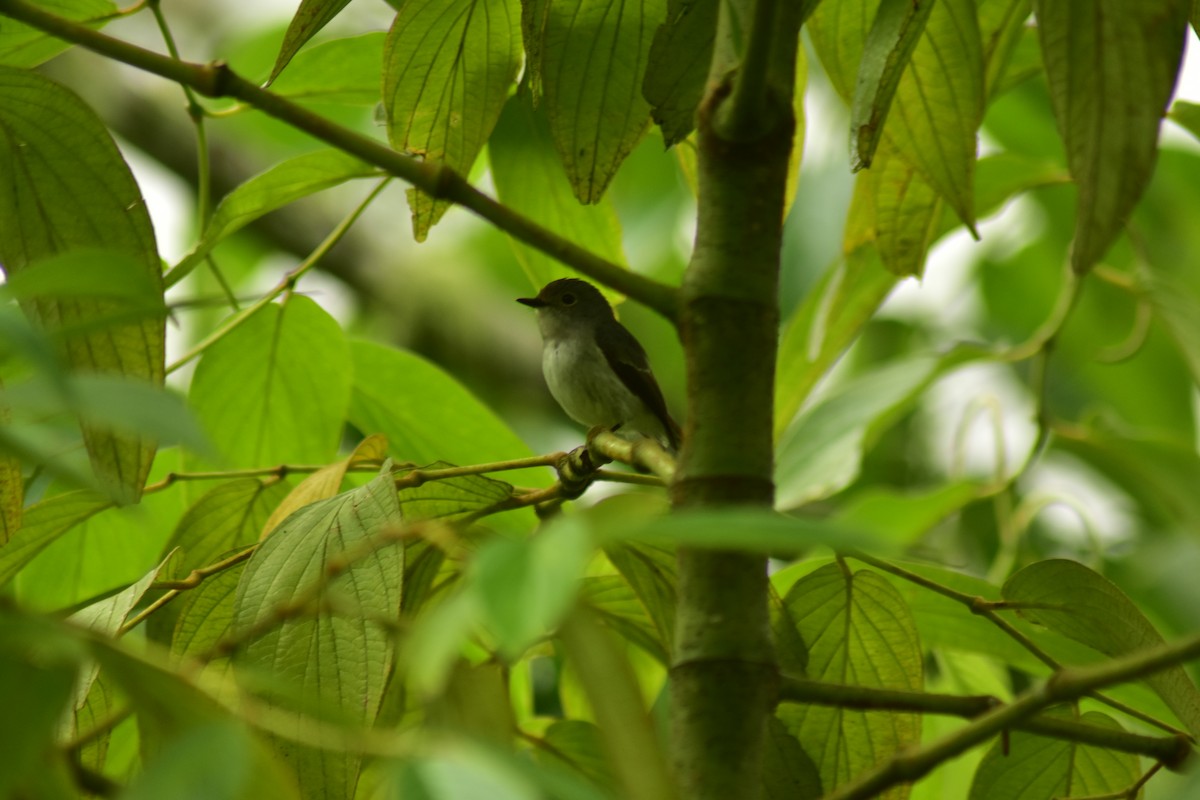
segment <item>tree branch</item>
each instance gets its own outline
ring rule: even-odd
[[[862,562],[915,584],[962,604],[974,614],[984,617],[1052,670],[1058,671],[1063,669],[1063,665],[1047,653],[1027,636],[998,614],[992,606],[993,601],[959,592],[911,571],[856,550],[846,551],[846,556]],[[1091,698],[1123,713],[1175,735],[1186,734],[1178,729],[1139,710],[1099,693],[1089,693]]]
[[[973,718],[1004,705],[998,698],[991,696],[962,696],[834,684],[783,676],[780,687],[780,701],[787,702],[868,710],[902,711]],[[1176,735],[1155,737],[1137,734],[1044,715],[1037,715],[1015,723],[1013,728],[1036,734],[1151,757],[1160,762],[1179,763],[1191,749],[1187,737]]]
[[[1023,693],[1011,703],[986,713],[959,729],[927,745],[898,755],[854,781],[825,796],[825,800],[867,800],[898,784],[916,781],[937,766],[1006,729],[1013,728],[1052,705],[1077,699],[1105,687],[1148,676],[1163,669],[1200,657],[1200,634],[1195,634],[1177,642],[1149,649],[1096,665],[1064,669],[1041,684]],[[1163,761],[1169,767],[1178,767],[1191,751],[1190,746],[1180,749],[1175,759]]]
[[[677,290],[608,261],[505,206],[474,188],[463,176],[443,166],[406,157],[375,140],[334,123],[235,74],[223,61],[206,65],[172,59],[48,13],[21,0],[0,0],[0,13],[56,37],[175,82],[208,97],[232,97],[295,128],[378,167],[437,198],[463,206],[509,234],[583,274],[626,295],[674,321],[677,309]]]

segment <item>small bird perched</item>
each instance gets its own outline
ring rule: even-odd
[[[581,424],[635,432],[657,440],[673,452],[677,452],[681,436],[679,427],[669,414],[663,395],[650,368],[645,351],[633,335],[617,321],[608,302],[596,288],[583,280],[568,278],[550,282],[534,298],[519,298],[518,302],[536,308],[543,342],[543,373],[551,394],[570,417]]]

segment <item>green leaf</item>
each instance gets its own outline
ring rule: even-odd
[[[515,660],[532,644],[552,630],[573,605],[584,570],[593,553],[593,546],[586,527],[578,519],[563,516],[557,519],[533,537],[522,541],[495,539],[482,546],[472,563],[467,584],[481,611],[481,620],[495,638],[499,654],[510,661]]]
[[[840,684],[917,691],[923,688],[923,658],[912,616],[902,597],[885,579],[865,569],[852,573],[834,562],[795,582],[784,601],[808,650],[808,678]],[[899,750],[920,742],[920,721],[917,714],[787,704],[780,707],[777,715],[817,766],[823,789],[828,792],[893,756]],[[886,797],[905,796],[891,791]]]
[[[11,797],[25,796],[20,789],[32,773],[46,769],[47,757],[56,746],[56,732],[69,703],[82,652],[60,629],[44,620],[20,616],[7,611],[0,613],[0,702],[5,710],[0,716],[0,747],[4,754],[5,768],[0,770],[0,796]]]
[[[381,101],[380,77],[379,73],[385,38],[384,32],[372,32],[357,36],[341,38],[316,45],[297,54],[284,72],[275,79],[271,88],[277,94],[297,100],[340,104],[373,106]]]
[[[443,461],[453,464],[469,464],[525,457],[534,454],[500,418],[450,375],[435,365],[412,353],[364,341],[353,341],[350,347],[354,370],[354,383],[348,421],[363,433],[383,433],[387,438],[392,456],[400,463],[428,464]],[[515,483],[537,486],[546,485],[553,474],[546,471],[523,470],[509,473]]]
[[[900,79],[919,40],[935,3],[931,0],[881,0],[865,42],[851,105],[851,160],[854,171],[870,167]]]
[[[1137,783],[1143,773],[1136,755],[1040,736],[1020,731],[1012,731],[991,747],[978,766],[968,800],[1008,800],[1019,797],[1023,800],[1034,800],[1068,796],[1118,795]],[[1077,718],[1079,722],[1115,731],[1122,730],[1121,726],[1106,714],[1090,711]],[[1048,715],[1070,721],[1076,718],[1066,708],[1048,711]]]
[[[350,395],[351,371],[347,343],[337,322],[310,298],[292,294],[283,303],[264,306],[205,352],[196,368],[189,395],[189,405],[226,462],[242,467],[262,467],[288,463],[327,463],[337,452]]]
[[[778,353],[775,407],[776,439],[780,438],[820,379],[841,356],[898,282],[899,278],[884,268],[874,247],[857,247],[825,271],[785,326]]]
[[[545,36],[545,28],[551,0],[521,0],[521,23],[522,41],[525,52],[525,72],[522,82],[522,87],[527,87],[531,94],[535,105],[543,97],[542,70],[543,44]]]
[[[821,778],[814,763],[797,740],[777,717],[772,716],[767,719],[767,732],[763,755],[763,796],[768,800],[791,800],[795,798],[816,798],[824,794],[821,789]]]
[[[650,122],[650,108],[641,91],[654,29],[666,19],[667,0],[582,0],[573,4],[551,3],[547,10],[542,47],[542,76],[551,132],[576,197],[585,204],[598,202],[625,157],[631,152]]]
[[[1174,340],[1180,355],[1186,362],[1195,382],[1200,386],[1200,303],[1190,286],[1161,270],[1155,269],[1145,279],[1148,297],[1157,316]]]
[[[850,211],[870,214],[873,219],[873,236],[881,261],[888,271],[901,277],[922,275],[927,254],[937,233],[936,224],[941,217],[942,201],[931,185],[890,146],[880,146],[874,166],[860,179],[865,206]]]
[[[976,132],[981,122],[984,108],[983,57],[974,0],[937,0],[929,16],[924,33],[911,55],[910,66],[897,87],[894,108],[885,131],[896,149],[938,193],[973,233],[975,221],[973,180],[976,155]]]
[[[67,617],[68,622],[111,638],[117,638],[135,606],[140,602],[166,565],[165,561],[153,568],[139,580],[117,594],[92,604]],[[77,679],[73,698],[72,711],[82,708],[99,673],[99,665],[87,665]]]
[[[519,0],[405,0],[388,34],[384,55],[383,101],[385,106],[389,140],[394,148],[467,174],[496,124],[521,64]],[[408,195],[413,214],[414,237],[421,242],[450,204],[445,200],[433,200],[428,194],[411,188]]]
[[[1168,117],[1190,132],[1194,136],[1200,140],[1200,104],[1190,102],[1182,100],[1176,100],[1171,106]]]
[[[625,265],[620,226],[614,206],[608,198],[601,198],[592,206],[582,206],[576,201],[560,160],[555,156],[549,125],[544,112],[535,110],[528,92],[521,92],[507,102],[488,146],[489,159],[498,198],[506,205],[544,226],[614,263]],[[551,257],[510,237],[518,259],[534,287],[539,288],[556,279],[575,274]]]
[[[240,800],[251,797],[263,800],[298,800],[302,795],[296,781],[278,762],[259,740],[250,734],[244,725],[231,720],[195,725],[170,740],[131,783],[122,797],[131,800],[158,800],[162,798],[185,798],[202,796],[207,800]]]
[[[373,434],[366,437],[357,445],[349,456],[327,465],[309,474],[276,505],[261,527],[263,538],[292,513],[313,502],[331,497],[339,493],[349,471],[358,466],[377,468],[384,463],[387,457],[387,439],[379,434]]]
[[[642,93],[651,106],[651,116],[660,127],[666,145],[670,146],[685,138],[695,128],[695,114],[705,88],[715,40],[719,4],[718,0],[668,0],[666,21],[656,30],[650,49]]]
[[[1160,525],[1192,528],[1200,525],[1200,497],[1195,490],[1200,477],[1200,456],[1192,445],[1161,438],[1133,436],[1100,427],[1077,428],[1064,426],[1055,430],[1054,446],[1081,458],[1115,481],[1138,501],[1143,514]]]
[[[27,68],[35,67],[69,48],[70,43],[4,16],[0,21],[0,65]],[[99,28],[116,15],[117,7],[109,0],[39,0],[36,4],[40,9],[60,17],[84,24],[92,28]]]
[[[175,552],[171,563],[173,576],[186,577],[192,570],[212,564],[233,551],[256,542],[274,508],[282,501],[290,488],[286,482],[266,482],[251,477],[220,484],[204,494],[183,513],[164,549],[164,554]],[[151,638],[166,642],[172,641],[183,614],[197,598],[195,594],[208,587],[220,575],[208,577],[201,587],[189,590],[181,600],[172,603],[155,612],[147,622],[147,632]]]
[[[25,510],[22,528],[0,550],[0,585],[7,583],[27,564],[50,544],[69,530],[101,511],[111,506],[111,500],[95,492],[83,490],[53,496],[32,505]]]
[[[508,501],[513,495],[513,485],[482,475],[467,475],[425,482],[419,486],[402,488],[399,493],[399,499],[405,518],[411,521],[418,520],[454,518],[480,511]],[[435,462],[426,469],[453,468],[448,462]]]
[[[1077,274],[1086,273],[1103,256],[1122,229],[1149,181],[1156,158],[1159,125],[1171,97],[1180,64],[1189,9],[1187,0],[1144,0],[1135,4],[1112,0],[1089,3],[1066,3],[1055,0],[1035,0],[1034,4],[1046,73],[1058,127],[1066,148],[1069,167],[1079,189],[1071,264]]]
[[[143,312],[146,316],[161,317],[165,313],[161,279],[147,272],[142,261],[123,253],[98,249],[80,248],[50,256],[30,264],[12,275],[0,289],[0,296],[7,296],[25,302],[38,300],[100,298],[131,301],[129,305],[113,310],[122,315]]]
[[[287,520],[262,543],[243,571],[237,592],[235,628],[239,631],[264,631],[241,649],[236,663],[275,676],[268,697],[278,703],[293,690],[306,699],[368,727],[374,720],[393,663],[390,636],[379,622],[399,618],[404,548],[381,537],[403,524],[391,475],[387,472],[359,489],[310,505]],[[352,797],[361,756],[354,752],[318,751],[279,739],[277,747],[312,796]],[[339,605],[338,614],[314,613],[316,609],[288,617],[282,610],[328,598]]]
[[[1109,656],[1116,657],[1163,645],[1163,638],[1135,604],[1114,583],[1076,562],[1062,559],[1052,559],[1031,564],[1010,577],[1002,589],[1005,600],[1019,604],[1017,612],[1027,619],[1050,628]],[[1145,679],[1193,735],[1200,730],[1200,692],[1180,665],[1156,673]]]
[[[458,800],[462,798],[487,798],[491,800],[540,800],[545,796],[530,777],[523,774],[516,761],[505,758],[499,751],[485,748],[468,740],[459,739],[441,746],[434,752],[421,757],[386,765],[378,787],[363,800],[389,800],[394,797],[409,800]]]
[[[1029,34],[1036,36],[1036,32],[1025,25],[1030,16],[1032,0],[984,0],[976,5],[985,67],[985,83],[989,100],[1002,92],[1010,80],[1018,77],[1016,73],[1021,71],[1019,65],[1012,63],[1017,50]]]
[[[586,777],[597,786],[612,791],[616,788],[615,780],[605,754],[601,733],[596,725],[585,721],[564,719],[553,722],[544,733],[543,740],[547,746],[535,748],[531,751],[536,763],[543,764],[558,763],[578,772]]]
[[[647,614],[645,606],[626,580],[621,575],[600,575],[585,578],[580,590],[581,599],[593,612],[602,624],[653,657],[662,665],[669,666],[668,644],[663,641],[658,630]]]
[[[0,66],[0,159],[10,165],[0,173],[0,261],[9,275],[16,275],[41,259],[81,248],[99,248],[135,260],[143,276],[161,291],[161,274],[152,227],[140,191],[105,126],[76,95],[36,73]],[[86,330],[90,323],[110,320],[124,310],[121,301],[97,298],[62,301],[45,298],[26,301],[23,308],[49,330],[86,329],[64,341],[67,359],[74,370],[118,375],[161,385],[164,377],[165,315]],[[85,426],[82,432],[92,465],[104,488],[124,503],[138,500],[156,450],[148,437]],[[108,259],[98,259],[88,267],[108,274]]]
[[[301,0],[300,5],[286,32],[278,55],[271,73],[267,81],[267,85],[271,84],[279,75],[304,44],[338,14],[351,0]]]
[[[912,543],[946,517],[987,494],[987,488],[970,481],[956,481],[925,491],[902,493],[886,487],[867,489],[852,496],[834,515],[833,519],[849,528],[872,532],[881,539],[907,545]]]
[[[879,6],[880,0],[868,0],[864,2],[847,3],[831,2],[818,4],[806,23],[813,46],[835,91],[845,102],[850,103],[854,96],[858,71],[872,18]]]
[[[859,546],[887,550],[887,545],[858,530],[846,528],[828,520],[804,517],[793,517],[766,510],[731,508],[681,511],[650,519],[643,517],[611,518],[593,524],[594,536],[606,547],[613,541],[642,543],[647,545],[688,547],[717,550],[738,550],[782,557],[804,551],[816,545],[839,547]]]
[[[266,481],[255,478],[244,478],[223,483],[209,490],[190,506],[180,519],[163,552],[178,551],[172,563],[174,575],[185,576],[192,570],[214,563],[224,554],[258,541],[266,519],[289,491],[289,484],[278,481]]]
[[[676,556],[673,548],[658,545],[631,543],[609,542],[604,549],[605,554],[633,590],[653,624],[662,647],[668,654],[673,650],[677,586],[676,567]]]
[[[207,669],[213,667],[215,661],[217,669],[223,669],[227,660],[215,658],[219,644],[232,633],[237,609],[236,602],[237,590],[245,565],[239,565],[207,578],[199,586],[185,593],[180,606],[170,640],[171,652],[185,658],[196,658],[204,661]]]
[[[628,657],[610,633],[604,630],[588,612],[578,609],[560,629],[559,637],[570,665],[584,688],[624,798],[665,798],[675,796],[665,757],[648,713]]]
[[[907,163],[941,196],[967,225],[973,228],[975,217],[973,206],[973,170],[976,152],[976,131],[983,116],[983,55],[974,0],[938,0],[931,9],[923,33],[912,52],[909,63],[896,88],[885,136]],[[813,43],[835,89],[848,103],[853,100],[868,33],[868,20],[872,18],[879,3],[826,3],[819,5],[808,23]]]
[[[780,442],[776,464],[777,507],[787,509],[827,497],[850,485],[858,476],[864,451],[873,435],[886,428],[907,411],[921,394],[953,361],[947,357],[917,356],[885,364],[861,375],[834,389],[799,416]]]
[[[0,401],[12,409],[48,416],[73,414],[89,429],[127,435],[152,437],[159,445],[183,444],[194,452],[209,452],[210,446],[181,398],[173,392],[145,381],[104,374],[76,374],[56,381],[33,379],[20,384],[14,384],[0,394]]]
[[[329,149],[311,152],[286,160],[251,178],[227,194],[216,207],[200,240],[167,275],[167,285],[174,285],[193,270],[219,242],[258,218],[302,198],[353,179],[378,175],[378,170],[339,150]]]

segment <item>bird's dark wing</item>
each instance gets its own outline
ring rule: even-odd
[[[642,400],[663,426],[672,450],[678,450],[681,437],[680,428],[670,415],[663,395],[651,370],[644,350],[635,337],[623,326],[619,324],[600,327],[597,333],[598,343],[610,366],[628,389],[637,397]]]

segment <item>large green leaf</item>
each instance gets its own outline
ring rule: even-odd
[[[303,44],[319,31],[348,4],[351,0],[302,0],[286,32],[278,55],[267,83],[272,83],[288,64]]]
[[[1189,8],[1188,0],[1143,0],[1134,4],[1120,0],[1034,0],[1045,68],[1058,127],[1066,147],[1068,164],[1079,189],[1071,262],[1076,273],[1085,273],[1102,258],[1119,233],[1147,185],[1156,159],[1159,124],[1171,97],[1182,55]]]
[[[599,622],[653,657],[664,666],[669,666],[668,644],[664,643],[656,626],[647,613],[645,606],[626,580],[621,575],[599,575],[585,578],[580,590],[581,599],[595,614]]]
[[[246,726],[231,719],[194,725],[171,739],[134,779],[122,796],[128,800],[154,800],[203,796],[207,800],[241,800],[252,797],[258,800],[298,800],[303,795],[294,777],[289,774],[259,739],[251,735]]]
[[[871,166],[899,81],[923,32],[935,2],[913,2],[909,0],[881,0],[865,42],[851,107],[851,165],[855,170]]]
[[[519,0],[404,0],[390,30],[385,48],[383,97],[390,143],[397,149],[445,166],[466,174],[493,130],[521,64]],[[408,195],[412,209],[414,235],[419,242],[450,205],[413,188]]]
[[[229,463],[242,467],[274,466],[283,463],[325,463],[333,459],[341,439],[343,423],[350,397],[351,369],[347,342],[338,324],[312,300],[300,295],[290,295],[283,304],[267,304],[207,350],[196,367],[188,401],[216,448]]]
[[[217,651],[221,642],[232,633],[236,614],[237,591],[244,566],[238,565],[205,579],[199,586],[185,593],[176,612],[175,623],[170,638],[171,653],[184,657],[205,659],[210,667],[215,664],[222,669],[227,661]]]
[[[606,545],[605,554],[629,584],[653,623],[658,635],[658,639],[668,654],[673,650],[677,584],[676,571],[676,558],[674,549],[660,545],[612,542]]]
[[[1005,600],[1019,604],[1018,611],[1025,618],[1050,628],[1109,656],[1121,656],[1164,644],[1163,638],[1136,605],[1112,582],[1077,562],[1061,559],[1052,559],[1031,564],[1013,575],[1002,588]],[[1145,679],[1193,734],[1200,732],[1200,692],[1181,666],[1175,666],[1149,676]]]
[[[763,794],[766,800],[798,800],[802,798],[816,798],[824,794],[821,789],[821,778],[814,763],[797,740],[777,717],[768,717],[767,732],[763,755]]]
[[[109,637],[116,638],[136,605],[141,601],[152,584],[159,576],[165,566],[163,561],[130,586],[114,595],[87,606],[68,617],[68,622]],[[99,673],[99,665],[89,664],[83,670],[76,683],[73,701],[73,711],[82,708]]]
[[[650,107],[642,95],[642,86],[654,30],[667,18],[667,0],[581,0],[575,3],[550,3],[546,11],[542,49],[542,77],[551,133],[576,196],[582,203],[597,203],[626,156],[642,136],[650,121]]]
[[[660,127],[665,143],[669,146],[685,138],[694,129],[696,109],[702,97],[707,79],[714,45],[719,7],[719,0],[668,0],[666,21],[655,32],[650,51],[642,91],[651,108],[653,119]]]
[[[181,515],[163,554],[173,552],[172,575],[186,577],[192,570],[212,564],[235,549],[250,545],[257,541],[272,511],[288,493],[289,485],[285,482],[244,478],[217,485],[200,497]],[[181,600],[171,603],[151,616],[147,624],[148,635],[156,640],[169,642],[180,623],[179,618],[197,599],[196,595],[202,592],[206,594],[215,578],[211,575],[201,587],[189,590]],[[189,624],[198,624],[194,618]]]
[[[573,605],[584,570],[593,553],[593,546],[586,527],[576,518],[563,516],[541,530],[536,536],[520,541],[498,538],[481,547],[471,565],[466,582],[479,607],[481,623],[493,634],[499,654],[509,660],[514,660],[537,640],[550,632]]]
[[[40,64],[70,47],[69,43],[7,17],[0,17],[0,65],[29,68]],[[36,5],[43,10],[73,21],[84,23],[91,27],[99,27],[116,15],[116,6],[109,0],[38,0]]]
[[[874,572],[861,570],[852,574],[842,565],[834,562],[795,582],[784,601],[808,650],[807,678],[841,684],[916,691],[923,689],[923,661],[915,624],[904,600],[886,580]],[[920,740],[920,722],[917,714],[796,705],[781,705],[777,715],[816,764],[824,790],[828,792]],[[885,798],[905,797],[908,790],[899,787],[883,794]]]
[[[69,710],[71,694],[83,653],[77,646],[46,620],[19,616],[7,610],[0,613],[0,700],[6,712],[0,715],[0,745],[5,755],[5,768],[0,770],[0,797],[44,796],[25,793],[24,788],[32,773],[48,769],[47,756],[56,746],[55,736],[64,714]]]
[[[968,800],[1051,800],[1056,797],[1117,795],[1135,785],[1142,774],[1137,756],[1014,730],[992,746],[978,766]],[[1111,730],[1121,730],[1121,726],[1108,715],[1090,710],[1078,718],[1079,722]],[[1074,719],[1069,711],[1060,709],[1046,714],[1064,719]]]
[[[985,66],[985,82],[989,99],[1001,91],[1005,81],[1012,78],[1017,66],[1013,62],[1015,52],[1026,33],[1026,23],[1030,15],[1032,0],[981,0],[976,5]]]
[[[378,170],[339,150],[328,149],[311,152],[286,160],[251,178],[227,194],[216,207],[199,241],[169,273],[167,283],[172,286],[197,267],[217,244],[259,217],[304,197],[350,180],[379,174]]]
[[[372,32],[356,36],[337,39],[311,47],[296,55],[287,68],[272,84],[272,89],[276,94],[298,100],[372,106],[380,102],[381,96],[379,72],[385,38],[384,32]]]
[[[363,487],[311,505],[294,515],[266,539],[243,570],[237,593],[235,626],[238,631],[262,631],[239,652],[237,664],[273,675],[272,691],[264,691],[275,703],[292,693],[366,726],[373,724],[392,665],[392,645],[388,632],[379,622],[399,618],[404,551],[398,542],[386,543],[380,536],[402,525],[391,474],[386,472]],[[318,751],[280,740],[277,747],[296,771],[309,796],[352,797],[361,756],[352,752]],[[323,597],[339,604],[337,614],[320,613],[315,606],[291,617],[283,612],[306,599],[315,603]]]
[[[793,508],[834,494],[852,483],[858,475],[864,450],[872,436],[888,426],[909,409],[915,400],[953,360],[944,357],[919,356],[882,365],[836,388],[800,415],[781,441],[777,457],[776,476],[777,492],[776,505],[780,508]]]
[[[260,538],[266,518],[289,491],[289,484],[278,480],[266,481],[255,478],[242,478],[217,485],[203,495],[190,506],[180,519],[166,546],[166,551],[178,550],[172,566],[175,574],[186,575],[192,570],[211,564],[226,552],[252,544]]]
[[[936,227],[944,203],[926,180],[889,145],[880,145],[875,162],[871,169],[859,178],[856,195],[862,197],[861,205],[851,207],[851,213],[870,214],[873,219],[873,237],[882,263],[891,272],[899,276],[921,276],[929,248],[938,233]]]
[[[974,226],[973,179],[976,146],[975,135],[983,115],[983,51],[973,0],[940,0],[932,5],[923,33],[910,54],[909,66],[900,78],[884,132],[904,160],[941,196],[968,226]],[[854,99],[870,25],[881,5],[877,0],[860,3],[826,3],[819,5],[808,23],[813,43],[837,92],[849,103]],[[867,74],[875,72],[868,63]]]
[[[937,0],[929,16],[924,33],[911,55],[910,66],[897,87],[893,110],[884,131],[901,156],[912,165],[972,230],[976,219],[973,182],[976,157],[976,132],[982,120],[984,106],[983,57],[974,0]]]
[[[353,341],[350,347],[354,370],[353,392],[348,420],[363,433],[382,433],[387,437],[391,453],[400,463],[409,462],[420,465],[441,461],[457,464],[469,464],[525,457],[533,454],[507,425],[454,378],[435,365],[415,354],[364,341]],[[553,474],[547,471],[522,470],[504,475],[524,485],[545,485]]]
[[[775,411],[776,439],[780,438],[818,382],[841,356],[898,282],[900,278],[883,267],[876,248],[860,245],[827,269],[785,326],[777,359]]]
[[[521,92],[506,103],[488,147],[489,158],[498,197],[503,203],[546,227],[614,263],[625,264],[620,224],[611,201],[602,197],[591,207],[581,206],[574,197],[561,162],[555,155],[550,130],[544,111],[534,110],[529,92]],[[555,279],[574,274],[556,260],[542,252],[510,238],[518,258],[533,286],[539,288]]]
[[[0,66],[0,158],[9,165],[0,172],[0,260],[7,274],[15,275],[41,259],[81,248],[101,249],[135,260],[143,277],[161,292],[162,282],[153,231],[140,191],[104,124],[75,94],[36,73]],[[113,374],[161,386],[164,376],[165,313],[122,323],[113,320],[125,310],[123,300],[97,297],[47,298],[26,300],[23,308],[51,330],[80,330],[64,339],[65,353],[72,368],[81,372]],[[84,440],[93,466],[103,487],[123,503],[138,500],[156,450],[154,443],[142,435],[83,425]],[[107,271],[108,259],[98,257],[85,268]]]
[[[0,585],[7,583],[21,571],[23,567],[54,541],[72,528],[90,517],[111,506],[110,500],[92,491],[82,490],[53,496],[34,504],[25,510],[22,528],[0,550]]]
[[[405,518],[409,520],[448,519],[479,512],[510,500],[515,492],[511,484],[482,475],[467,475],[437,480],[430,480],[418,486],[404,487],[399,491],[399,499]],[[432,469],[453,468],[448,462],[435,462],[426,467]]]

